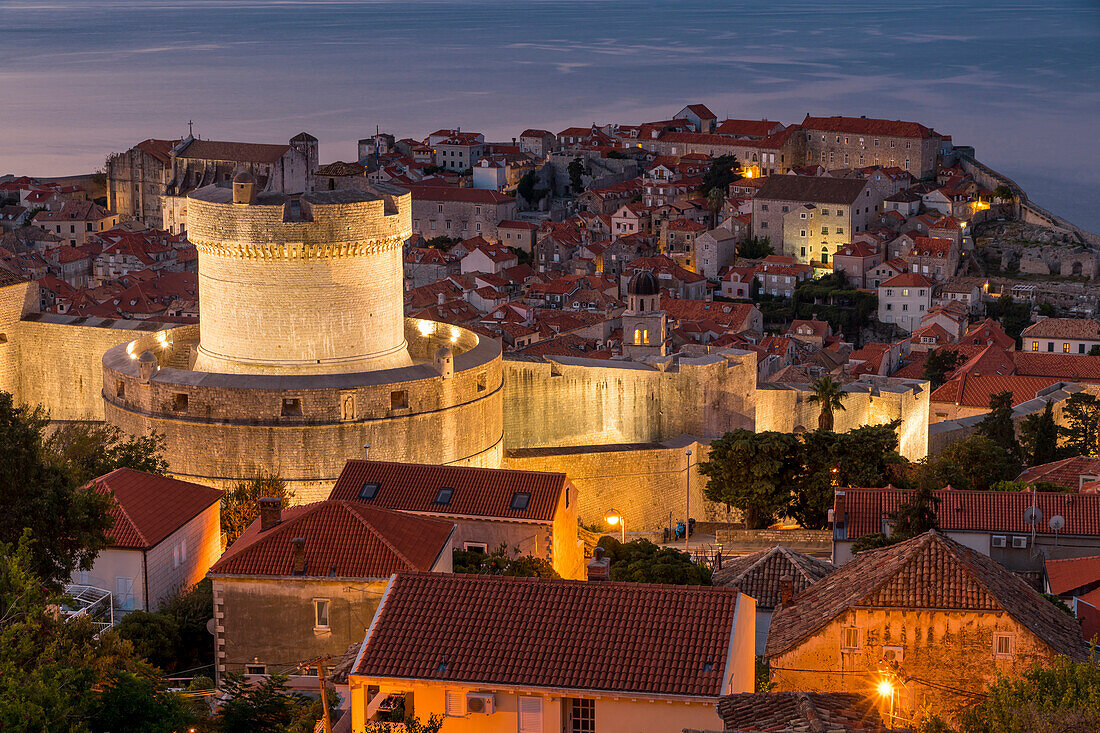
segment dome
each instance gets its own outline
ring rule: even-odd
[[[435,356],[436,359],[442,359],[453,358],[453,351],[449,345],[443,345],[436,351]]]
[[[139,356],[138,361],[141,362],[157,362],[155,355],[150,351],[146,350]]]
[[[640,270],[629,281],[627,287],[627,295],[647,296],[658,295],[660,290],[658,281],[654,274],[648,270]]]
[[[238,184],[248,183],[249,184],[255,184],[256,181],[254,176],[247,170],[242,170],[235,175],[233,179],[233,183]]]

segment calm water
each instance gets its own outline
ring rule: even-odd
[[[445,125],[483,131],[490,139],[509,139],[530,125],[556,130],[575,124],[667,118],[686,102],[706,102],[718,115],[798,121],[808,112],[917,119],[976,147],[980,158],[1013,177],[1039,202],[1094,231],[1100,231],[1100,4],[1095,0],[898,2],[835,0],[789,3],[773,0],[644,2],[639,0],[507,1],[97,0],[0,0],[0,171],[57,176],[100,166],[105,156],[147,137],[181,136],[191,119],[202,137],[277,142],[305,129],[321,139],[321,162],[354,157],[356,140],[381,129],[416,138]]]

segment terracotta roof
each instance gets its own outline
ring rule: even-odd
[[[716,115],[708,109],[710,108],[703,104],[692,104],[687,106],[686,109],[690,110],[699,117],[705,119],[709,118],[716,119]]]
[[[935,531],[929,532],[889,547],[859,553],[849,562],[796,596],[791,604],[779,608],[774,614],[766,648],[766,656],[773,657],[791,649],[851,608],[961,610],[992,613],[1005,612],[1055,651],[1078,661],[1084,660],[1087,655],[1080,629],[1075,620],[1058,609],[1022,580],[990,558]],[[969,494],[1002,492],[964,492]]]
[[[342,177],[351,176],[361,176],[365,174],[366,170],[361,164],[337,161],[326,165],[318,167],[314,174],[318,176]]]
[[[1023,513],[1034,501],[1047,518],[1058,514],[1066,519],[1066,525],[1060,534],[1090,536],[1100,535],[1100,495],[1045,492],[964,491],[943,488],[935,493],[941,501],[937,514],[940,527],[945,531],[1031,534],[1031,527],[1023,521]],[[899,507],[910,495],[909,491],[889,487],[885,488],[851,488],[843,490],[843,512],[846,520],[841,539],[854,540],[863,535],[882,531],[884,518]],[[1038,529],[1040,534],[1050,534],[1045,524]],[[838,505],[833,508],[838,511],[842,508]]]
[[[952,240],[943,238],[923,237],[919,236],[914,238],[914,244],[908,256],[931,257],[947,257],[954,244]]]
[[[896,120],[872,119],[861,117],[846,117],[842,116],[822,117],[812,117],[808,115],[801,124],[802,128],[810,131],[827,132],[836,132],[854,134],[925,138],[931,137],[932,131],[920,123]]]
[[[1100,323],[1094,320],[1088,319],[1058,318],[1044,318],[1024,329],[1021,335],[1025,337],[1100,340]]]
[[[1015,340],[1007,334],[999,323],[987,317],[981,322],[968,326],[966,333],[960,340],[959,344],[967,344],[982,345],[993,344],[1007,350],[1015,347]]]
[[[486,204],[497,204],[513,202],[515,199],[493,190],[464,187],[443,186],[437,184],[415,183],[408,186],[414,200],[447,201]]]
[[[509,577],[421,573],[396,576],[376,616],[353,674],[358,676],[643,693],[653,695],[718,696],[722,684],[739,593],[732,589]]]
[[[111,546],[130,549],[148,549],[155,546],[221,499],[223,492],[202,485],[124,468],[120,468],[93,480],[96,489],[113,497],[113,503],[110,512],[116,522],[109,533]]]
[[[762,138],[766,136],[781,123],[767,120],[756,120],[726,119],[716,128],[716,133],[722,135],[740,136]]]
[[[761,200],[772,200],[795,201],[814,203],[852,205],[868,184],[866,180],[855,178],[842,178],[787,175],[772,175],[767,177],[754,198]]]
[[[1034,484],[1040,481],[1045,481],[1054,483],[1072,491],[1077,491],[1081,489],[1083,483],[1081,479],[1092,480],[1100,477],[1100,459],[1086,456],[1075,456],[1027,468],[1017,477],[1017,481]]]
[[[431,570],[442,552],[449,549],[453,523],[446,521],[386,510],[354,502],[328,500],[282,510],[282,521],[263,532],[259,518],[253,522],[210,570],[210,574],[293,576],[293,539],[304,538],[305,571],[301,574],[306,577],[387,578],[400,571]]]
[[[520,134],[520,138],[528,137],[526,138],[550,136],[553,137],[553,133],[546,130],[536,129],[526,129]]]
[[[51,222],[64,221],[96,221],[110,217],[112,214],[102,207],[90,201],[67,200],[59,211],[42,211],[35,215],[34,222],[47,221]]]
[[[712,579],[713,585],[735,587],[756,600],[759,609],[771,609],[780,605],[781,591],[781,582],[786,576],[793,580],[792,589],[796,595],[835,569],[829,562],[790,550],[780,545],[725,562],[721,570],[715,572]]]
[[[889,287],[920,287],[929,288],[933,287],[935,283],[928,278],[920,274],[911,272],[903,272],[882,282],[878,288]]]
[[[1080,382],[1100,382],[1100,356],[1078,355],[1074,354],[1022,351],[1012,352],[1017,375],[1054,378],[1062,380]]]
[[[1091,585],[1095,587],[1100,585],[1100,556],[1088,556],[1084,557],[1057,559],[1045,559],[1045,566],[1047,579],[1051,592],[1056,595],[1065,595]]]
[[[682,299],[662,296],[660,300],[660,307],[670,319],[677,322],[700,321],[710,319],[727,329],[742,330],[756,306],[752,303],[718,302]]]
[[[561,494],[569,485],[565,474],[517,470],[386,462],[355,459],[348,461],[336,482],[329,499],[358,501],[364,484],[379,483],[376,495],[368,500],[371,505],[400,510],[452,516],[460,515],[545,522],[553,519]],[[453,489],[447,503],[436,502],[443,487]],[[527,494],[525,509],[513,509],[517,495]]]
[[[518,220],[503,220],[496,225],[498,229],[504,228],[511,229],[536,230],[539,227],[535,224],[530,222]]]
[[[184,159],[195,159],[239,162],[276,163],[291,147],[287,144],[265,144],[217,141],[196,139],[191,141],[176,157]]]
[[[169,140],[148,139],[139,143],[136,147],[146,153],[165,164],[169,164],[171,159],[170,152],[177,142]]]
[[[970,407],[988,409],[990,396],[1006,391],[1013,393],[1013,407],[1036,397],[1040,391],[1062,380],[1053,378],[990,374],[978,375],[964,372],[959,377],[953,378],[932,392],[930,402],[948,403]]]
[[[879,715],[876,701],[859,693],[837,692],[770,692],[766,693],[746,693],[723,696],[718,703],[718,714],[723,720],[726,733],[768,732],[773,733],[803,733],[833,731],[851,733],[884,733],[888,730]]]

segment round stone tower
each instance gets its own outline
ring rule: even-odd
[[[347,190],[307,193],[296,199],[277,193],[257,193],[250,174],[238,174],[230,188],[209,186],[191,193],[188,203],[188,236],[199,254],[200,337],[194,366],[195,371],[237,374],[322,374],[362,372],[410,366],[402,308],[402,244],[411,234],[411,195],[405,190],[379,183],[369,191]]]

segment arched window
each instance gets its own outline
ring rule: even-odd
[[[643,331],[643,340],[644,344],[650,344],[648,329],[647,329]]]
[[[634,342],[637,346],[642,343],[641,338],[641,330],[636,328],[634,332]]]

